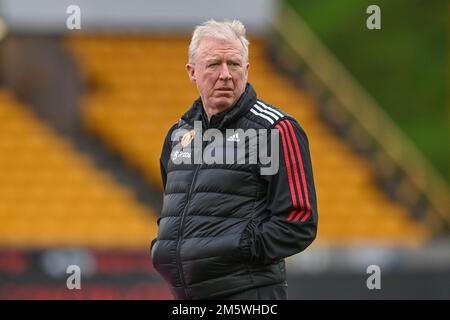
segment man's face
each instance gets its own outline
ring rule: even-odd
[[[191,81],[195,83],[199,92],[208,117],[226,110],[234,105],[244,91],[247,81],[249,64],[244,61],[243,50],[242,44],[237,38],[232,41],[223,41],[212,38],[204,38],[200,42],[194,64],[187,64],[187,70]]]

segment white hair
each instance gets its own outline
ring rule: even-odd
[[[248,62],[249,41],[246,37],[246,30],[243,24],[238,20],[218,22],[213,19],[211,19],[197,26],[194,30],[189,47],[189,63],[194,64],[198,48],[202,39],[208,37],[225,41],[232,41],[236,39],[239,39],[242,45],[244,62]]]

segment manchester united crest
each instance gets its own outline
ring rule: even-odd
[[[195,130],[191,130],[182,137],[181,144],[183,148],[189,145],[191,142],[195,137]]]

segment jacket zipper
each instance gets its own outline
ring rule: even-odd
[[[179,273],[182,284],[183,290],[186,297],[188,299],[190,298],[186,288],[186,285],[182,267],[181,258],[181,242],[183,234],[184,229],[184,225],[186,213],[190,202],[193,187],[195,184],[198,172],[200,168],[201,164],[197,164],[188,193],[185,207],[182,213],[181,221],[177,236],[178,236],[177,249],[176,247],[177,252],[176,256]],[[208,141],[202,141],[202,149],[203,151]],[[209,124],[206,120],[206,125],[202,119],[203,125],[209,130]]]
[[[186,297],[189,299],[189,296],[187,291],[186,286],[185,280],[182,267],[181,258],[181,243],[184,227],[184,223],[187,210],[187,209],[189,205],[193,187],[195,184],[197,174],[201,165],[199,163],[194,171],[194,175],[188,192],[186,205],[182,213],[181,221],[180,226],[178,230],[178,236],[177,249],[176,247],[177,252],[176,256],[179,273],[183,288]]]

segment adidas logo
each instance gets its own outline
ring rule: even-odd
[[[240,142],[240,139],[238,133],[236,133],[232,135],[227,138],[227,141],[236,142]]]

